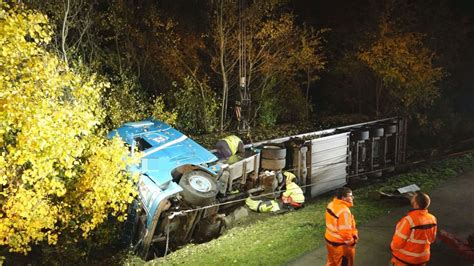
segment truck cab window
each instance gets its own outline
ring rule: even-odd
[[[136,148],[137,146],[138,151],[144,151],[152,147],[152,145],[142,138],[140,137],[139,137],[134,138],[134,139],[136,143]]]

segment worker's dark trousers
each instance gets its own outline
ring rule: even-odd
[[[219,140],[216,144],[216,149],[218,152],[218,156],[221,157],[221,156],[223,157],[218,159],[226,158],[230,157],[232,154],[231,150],[229,146],[226,141],[222,140]]]

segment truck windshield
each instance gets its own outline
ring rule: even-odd
[[[140,137],[138,137],[134,138],[134,139],[136,143],[136,148],[137,146],[138,151],[144,151],[152,147],[153,146],[144,139]]]

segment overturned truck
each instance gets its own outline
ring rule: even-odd
[[[384,172],[394,171],[396,166],[405,161],[406,139],[406,120],[399,118],[390,118],[270,140],[246,145],[245,153],[232,156],[226,160],[220,160],[211,152],[167,124],[157,121],[144,121],[127,123],[110,133],[109,137],[119,136],[129,145],[132,153],[137,150],[141,152],[141,162],[128,168],[131,172],[139,174],[138,190],[140,194],[131,206],[125,226],[124,241],[144,259],[163,255],[191,241],[198,242],[205,242],[220,235],[227,220],[237,208],[244,203],[243,199],[251,195],[263,195],[277,197],[284,186],[282,171],[292,171],[297,177],[297,182],[303,189],[308,199],[345,185],[352,178],[358,177],[371,178],[382,176]]]

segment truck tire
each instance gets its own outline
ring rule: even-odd
[[[370,129],[370,137],[374,138],[375,137],[382,137],[384,134],[384,128],[382,127],[375,127]]]
[[[213,222],[212,223],[210,219],[202,219],[197,223],[196,228],[193,234],[193,238],[199,243],[203,243],[211,240],[218,237],[220,233],[221,229],[222,223],[219,219]]]
[[[180,192],[183,197],[184,201],[193,206],[203,206],[208,205],[214,201],[218,192],[217,184],[213,177],[209,174],[202,171],[197,170],[184,173],[178,184],[184,189]]]
[[[369,131],[367,130],[356,130],[358,131],[354,131],[353,134],[354,140],[359,141],[365,140],[369,139]]]
[[[274,160],[261,158],[261,167],[262,169],[271,170],[280,170],[284,168],[286,163],[286,160],[284,159],[276,159]]]
[[[390,125],[386,125],[385,128],[385,135],[392,134],[397,132],[397,125],[395,124],[388,124]]]
[[[275,145],[264,145],[261,151],[261,157],[265,159],[269,159],[273,160],[278,159],[285,159],[286,157],[286,149]]]

